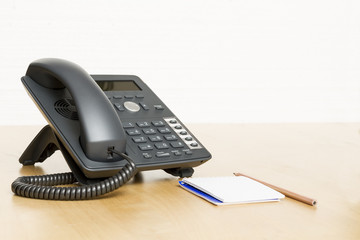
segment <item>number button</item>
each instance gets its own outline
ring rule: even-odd
[[[143,132],[147,135],[151,135],[156,133],[156,132],[153,128],[149,128],[147,129],[143,129]]]
[[[173,141],[177,140],[177,137],[176,136],[172,134],[173,135],[165,135],[164,138],[168,141]]]
[[[135,129],[128,129],[130,130],[126,130],[127,134],[131,136],[141,135],[139,134],[141,134],[139,130]]]
[[[150,124],[148,122],[144,121],[140,121],[140,122],[135,123],[138,124],[136,125],[142,128],[146,127],[150,127]]]
[[[163,139],[159,136],[150,136],[149,139],[151,142],[161,142],[162,140]]]
[[[163,128],[158,128],[158,131],[163,134],[170,133],[171,133],[171,130],[169,128],[165,127]]]
[[[123,122],[123,128],[134,128],[134,124],[130,122]]]
[[[170,147],[166,144],[168,143],[156,143],[155,146],[157,149],[167,149]]]
[[[156,127],[161,127],[165,126],[164,122],[160,120],[161,121],[152,121],[152,125]]]
[[[133,137],[132,140],[136,143],[146,143],[147,141],[145,137],[141,136],[139,137]]]
[[[149,144],[141,144],[137,146],[139,147],[139,149],[143,151],[151,150],[154,148]]]

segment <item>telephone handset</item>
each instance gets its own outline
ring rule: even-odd
[[[43,161],[52,155],[54,151],[60,150],[73,173],[38,176],[20,177],[12,185],[12,189],[15,194],[27,197],[46,199],[86,199],[95,197],[117,189],[132,178],[137,172],[146,170],[163,169],[174,176],[187,177],[193,175],[193,168],[209,160],[211,155],[183,124],[143,81],[132,75],[90,75],[79,66],[66,60],[48,58],[35,61],[30,64],[25,76],[21,79],[27,91],[45,117],[49,124],[43,128],[26,149],[18,161],[24,165],[31,165]],[[83,185],[75,187],[57,187],[54,185],[69,184],[76,182]]]

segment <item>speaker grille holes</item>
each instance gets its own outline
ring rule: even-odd
[[[78,120],[78,114],[76,108],[72,99],[62,99],[57,101],[56,101],[54,105],[56,111],[61,115],[66,118],[73,120]]]

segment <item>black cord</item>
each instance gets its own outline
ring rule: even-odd
[[[30,198],[53,200],[78,200],[89,199],[97,197],[113,191],[120,187],[130,180],[136,173],[137,169],[132,159],[126,155],[115,150],[111,149],[110,151],[124,158],[128,163],[115,175],[97,183],[72,187],[55,187],[59,185],[73,184],[78,182],[72,172],[65,173],[34,176],[25,176],[17,178],[11,185],[12,191],[17,195]]]

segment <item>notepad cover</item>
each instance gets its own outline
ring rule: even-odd
[[[214,204],[220,205],[244,203],[263,202],[278,201],[285,196],[284,195],[256,181],[245,177],[230,176],[228,177],[207,177],[189,178],[185,178],[181,181],[179,181],[181,187],[205,199]]]

